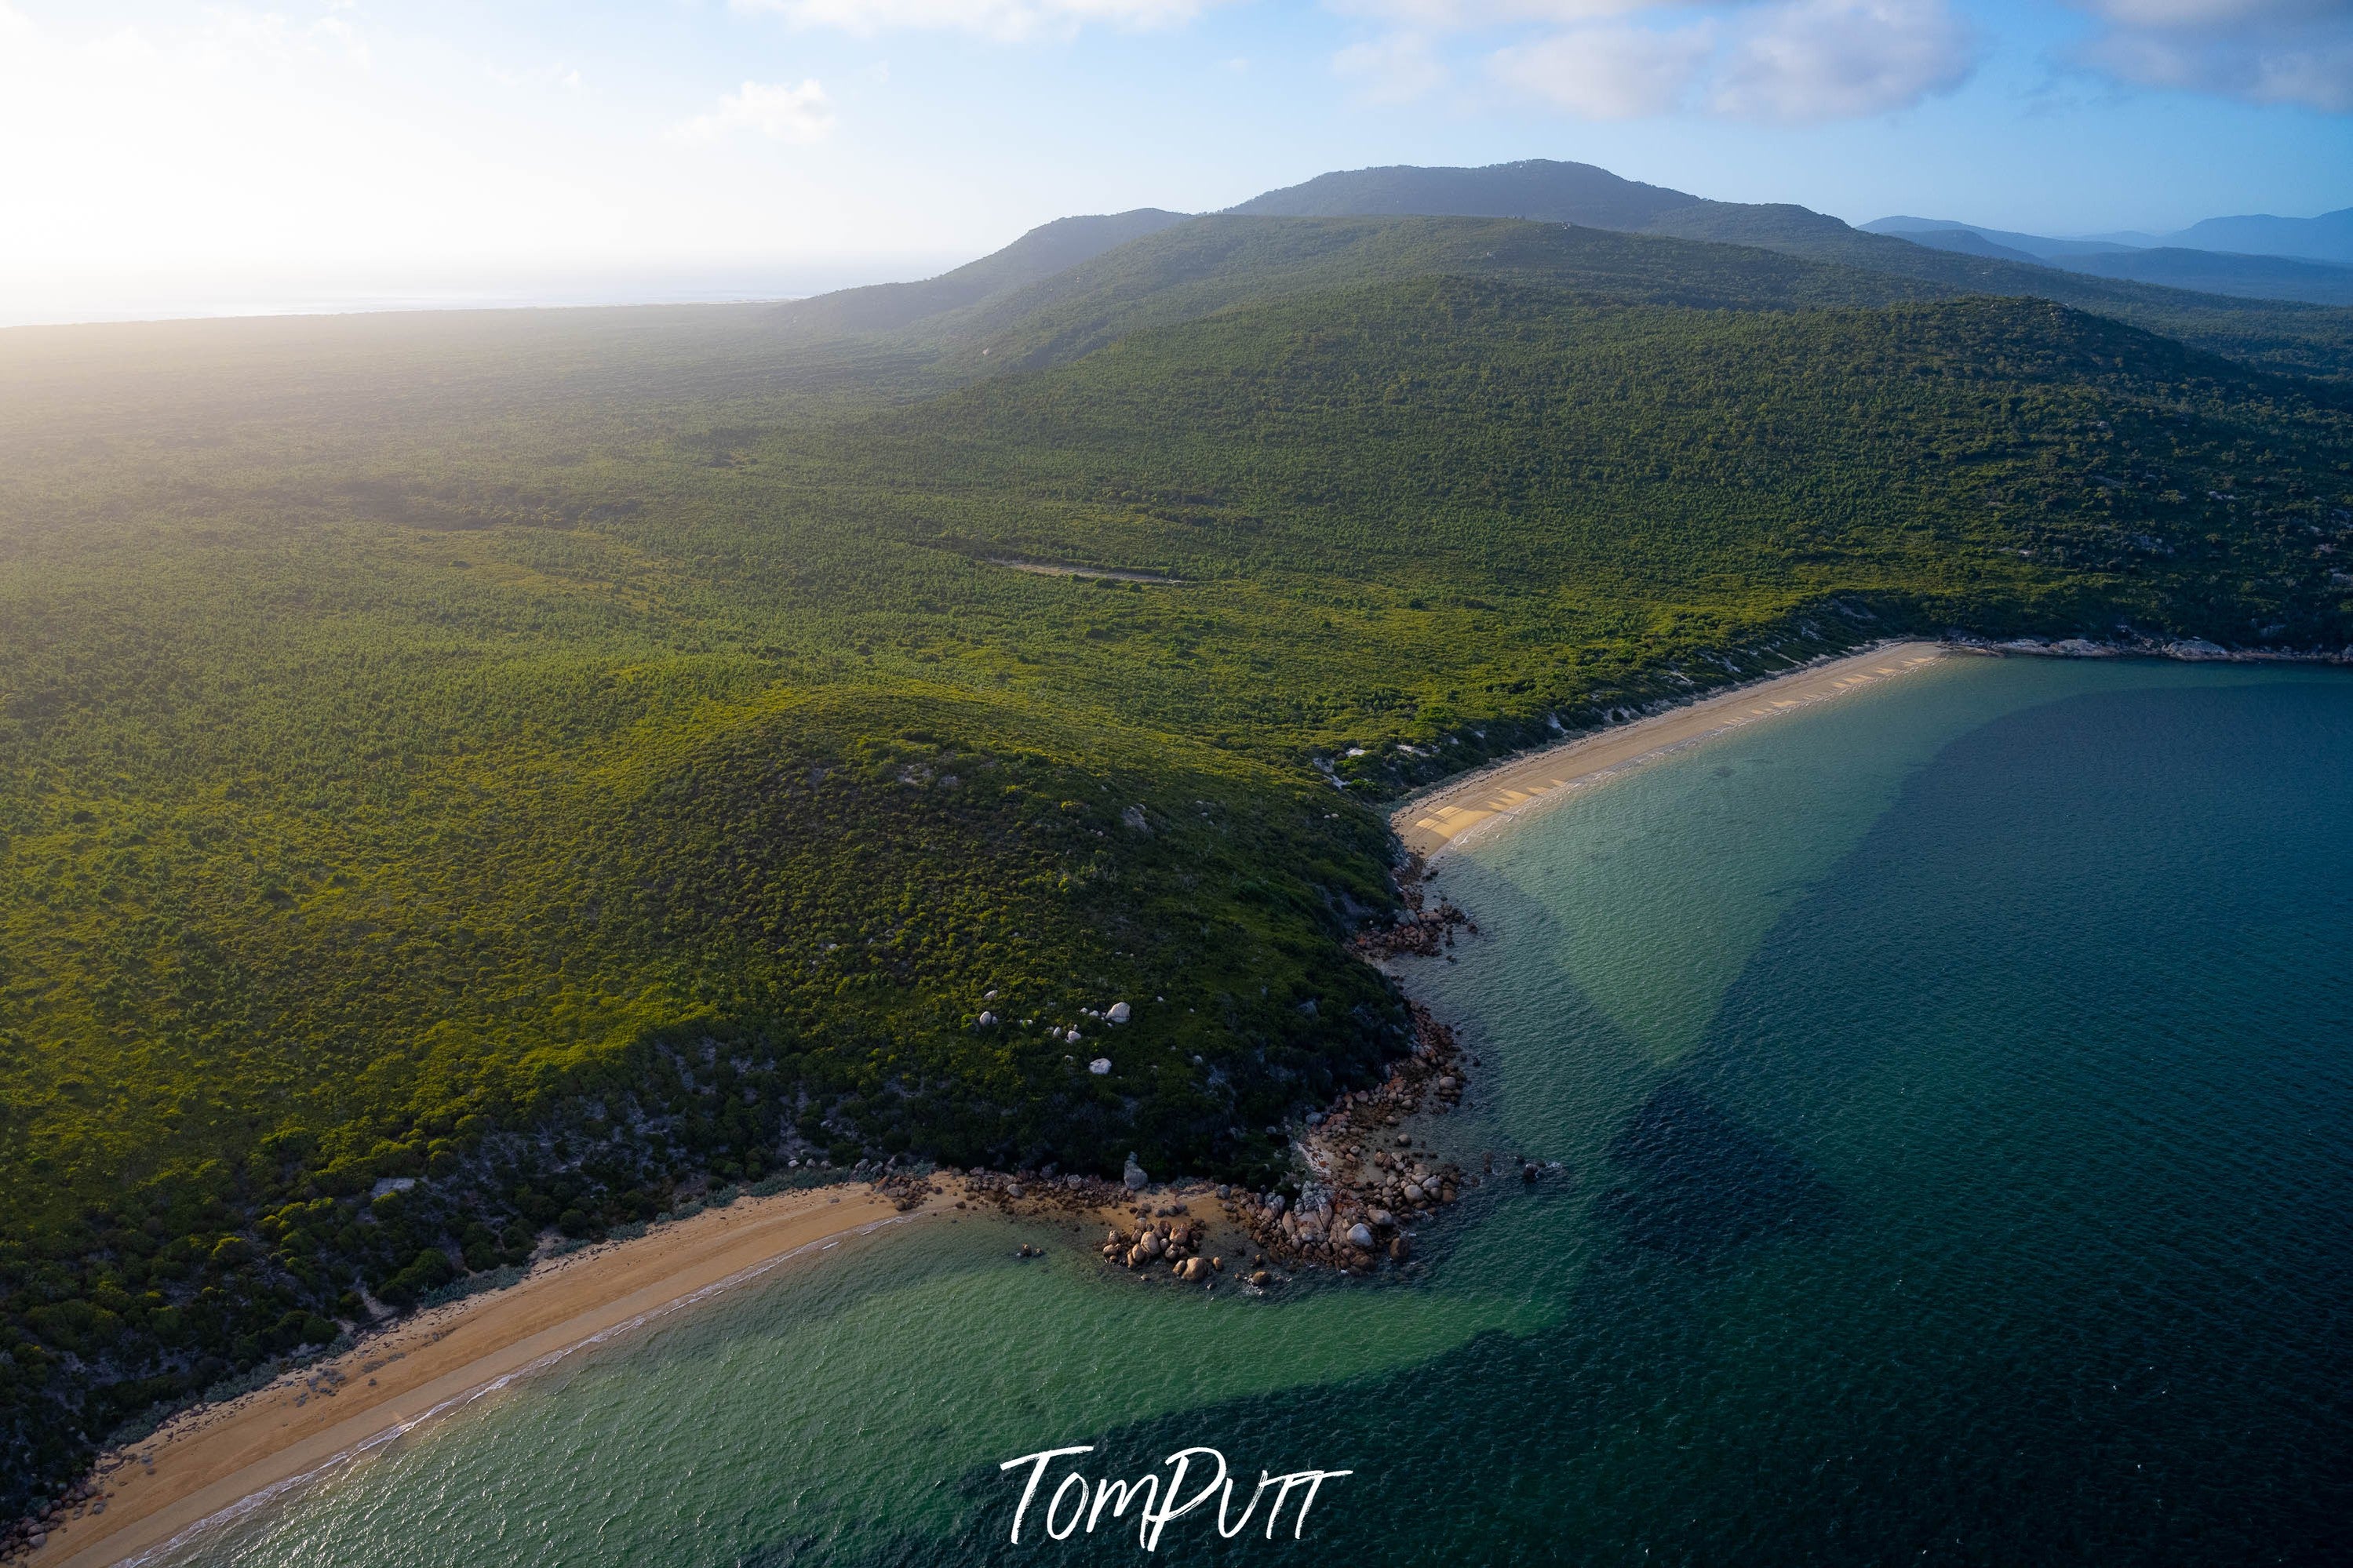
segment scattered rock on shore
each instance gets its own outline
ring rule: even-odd
[[[1409,1004],[1417,1044],[1377,1089],[1343,1095],[1319,1120],[1311,1118],[1296,1146],[1311,1174],[1308,1195],[1293,1206],[1278,1192],[1259,1203],[1246,1194],[1229,1204],[1229,1212],[1266,1251],[1303,1262],[1360,1269],[1378,1247],[1378,1232],[1400,1225],[1413,1214],[1456,1202],[1467,1176],[1457,1166],[1411,1153],[1415,1141],[1410,1134],[1396,1133],[1393,1149],[1375,1147],[1375,1139],[1415,1113],[1443,1113],[1456,1106],[1462,1089],[1461,1054],[1450,1030],[1417,1004]],[[1403,1262],[1403,1251],[1390,1248],[1392,1260]]]

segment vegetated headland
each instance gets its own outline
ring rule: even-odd
[[[0,333],[0,1507],[32,1529],[111,1439],[546,1252],[672,1213],[698,1182],[745,1184],[887,1159],[1115,1178],[1127,1161],[1298,1201],[1303,1117],[1388,1084],[1425,1041],[1396,985],[1352,944],[1411,919],[1384,808],[1417,789],[1619,717],[1901,637],[2201,639],[2223,649],[2341,649],[2353,640],[2353,315],[2017,268],[1711,205],[1704,237],[1483,214],[1076,220],[931,285],[790,305],[164,323]]]

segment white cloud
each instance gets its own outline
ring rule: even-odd
[[[1335,72],[1357,83],[1359,97],[1377,104],[1404,103],[1423,98],[1445,85],[1451,74],[1431,48],[1429,39],[1417,33],[1404,32],[1346,47],[1334,58]]]
[[[1713,103],[1717,111],[1738,118],[1794,122],[1868,117],[1903,109],[1960,85],[1977,63],[1977,40],[1940,0],[1796,0],[1756,17],[1730,51],[1714,87]]]
[[[1327,0],[1328,8],[1342,14],[1368,16],[1429,31],[1467,31],[1532,23],[1570,26],[1620,18],[1645,11],[1693,7],[1700,0]]]
[[[715,110],[677,125],[668,134],[668,139],[683,143],[705,143],[717,141],[734,132],[749,132],[783,142],[806,145],[822,142],[831,135],[837,123],[828,95],[817,79],[806,79],[797,86],[744,81],[738,91],[723,97]]]
[[[509,88],[554,87],[577,92],[584,86],[581,73],[575,68],[561,62],[535,68],[521,69],[504,68],[493,65],[485,67],[485,72],[493,81]]]
[[[1186,24],[1216,0],[732,0],[737,11],[780,14],[796,26],[830,28],[862,37],[900,29],[958,31],[1013,42],[1040,33],[1065,33],[1092,23],[1135,30]]]
[[[2107,26],[2076,53],[2079,61],[2118,79],[2144,86],[2211,93],[2266,104],[2294,104],[2334,113],[2353,112],[2353,0],[2078,0],[2079,7],[2099,16]]]
[[[1498,49],[1488,59],[1494,79],[1527,98],[1588,120],[1648,118],[1688,108],[1727,118],[1791,123],[1870,117],[1901,110],[1957,86],[1972,71],[1979,49],[1973,33],[1954,16],[1946,0],[1782,0],[1778,4],[1713,8],[1694,20],[1684,20],[1691,8],[1654,0],[1640,7],[1675,24],[1644,26],[1641,18],[1576,27]],[[1615,0],[1552,0],[1593,9]],[[1491,10],[1536,0],[1496,0]],[[1378,0],[1382,3],[1423,4],[1440,0]]]
[[[2343,0],[2079,0],[2082,8],[2089,9],[2113,22],[2126,26],[2168,27],[2242,25],[2251,23],[2306,21],[2345,15],[2353,8]]]
[[[1956,0],[1324,0],[1331,11],[1378,19],[1428,40],[1464,34],[1520,34],[1490,56],[1493,76],[1530,98],[1588,118],[1624,118],[1692,105],[1725,117],[1792,123],[1865,117],[1904,108],[1959,85],[1981,54],[1975,32],[1956,15]],[[2074,52],[2077,61],[2125,82],[2353,113],[2353,0],[2065,0],[2099,20],[2098,33]],[[1711,58],[1693,60],[1703,28],[1717,41]]]
[[[1497,51],[1489,63],[1497,79],[1530,98],[1588,120],[1627,120],[1671,113],[1685,101],[1715,47],[1710,27],[1703,25],[1664,31],[1621,26],[1583,28]]]

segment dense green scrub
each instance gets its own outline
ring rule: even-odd
[[[858,422],[835,461],[903,474],[909,486],[969,505],[1012,489],[1060,502],[982,532],[934,500],[939,543],[966,552],[1139,565],[1263,603],[1287,595],[1303,611],[1287,631],[1270,603],[1261,636],[1281,645],[1279,690],[1221,689],[1192,670],[1204,637],[1177,608],[1139,611],[1103,634],[1162,655],[1130,697],[1172,724],[1203,717],[1367,752],[1354,771],[1390,777],[1397,742],[1439,742],[1465,722],[1542,719],[1630,674],[1757,640],[1831,602],[1873,608],[1907,626],[2116,632],[2121,622],[2242,642],[2342,643],[2348,397],[2338,389],[2253,374],[2138,331],[2036,301],[1977,300],[1868,311],[1752,312],[1597,307],[1558,292],[1456,279],[1392,285],[1249,310],[1125,340],[1061,372],[1011,378]]]
[[[1396,998],[1345,942],[1390,905],[1381,795],[1633,704],[1902,631],[2163,632],[2304,647],[2353,640],[2341,545],[2353,537],[2353,415],[2333,384],[2263,374],[2133,328],[2030,300],[1940,300],[1765,252],[1506,225],[1468,265],[1461,225],[1237,222],[1243,252],[1172,270],[1183,224],[1083,264],[1029,309],[948,331],[822,339],[770,309],[194,324],[15,335],[0,349],[0,1415],[12,1505],[120,1422],[364,1314],[524,1255],[543,1226],[586,1236],[659,1212],[690,1173],[756,1180],[786,1161],[912,1152],[957,1161],[1274,1172],[1282,1119],[1375,1072],[1404,1037]],[[1341,276],[1282,257],[1384,252]]]

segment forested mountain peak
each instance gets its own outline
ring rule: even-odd
[[[1664,214],[1703,200],[1685,193],[1622,178],[1609,171],[1588,163],[1535,159],[1482,167],[1425,167],[1400,165],[1328,173],[1297,185],[1270,191],[1229,209],[1235,215],[1321,216],[1379,214],[1508,216],[1620,229],[1642,229]]]

